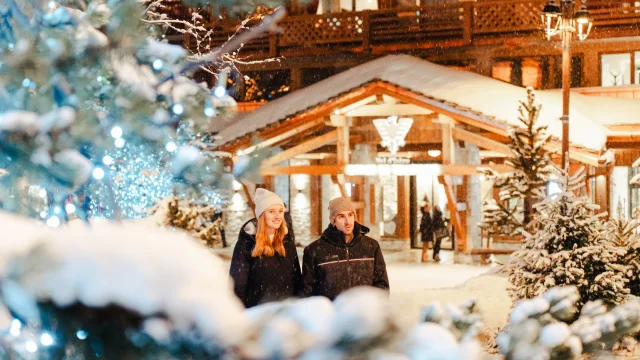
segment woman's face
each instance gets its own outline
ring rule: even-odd
[[[275,232],[281,226],[284,219],[284,206],[275,204],[271,206],[264,211],[265,221],[267,227],[270,233]]]

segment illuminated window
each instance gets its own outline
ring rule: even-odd
[[[631,74],[631,53],[623,53],[621,54],[608,54],[602,55],[601,62],[602,63],[601,70],[601,82],[602,86],[613,86],[628,85],[632,83],[632,76],[636,78],[638,77]]]

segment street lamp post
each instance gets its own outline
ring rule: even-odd
[[[544,8],[542,12],[542,19],[544,27],[545,37],[549,40],[557,34],[560,34],[562,39],[562,84],[563,106],[563,113],[560,119],[563,125],[562,138],[562,167],[564,170],[568,162],[569,144],[569,113],[571,78],[571,42],[574,32],[580,41],[585,40],[588,36],[592,26],[592,22],[590,18],[585,4],[586,0],[581,0],[582,4],[579,10],[575,13],[575,4],[574,0],[561,0],[561,4],[559,7],[554,0],[550,0]]]

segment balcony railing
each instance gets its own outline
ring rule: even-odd
[[[391,9],[333,13],[318,15],[299,15],[289,16],[279,23],[283,31],[279,34],[266,34],[244,45],[243,53],[260,53],[265,56],[273,56],[289,52],[305,51],[311,48],[323,48],[334,51],[371,52],[377,47],[400,46],[457,46],[470,45],[479,39],[502,39],[506,37],[541,36],[540,12],[548,0],[480,0],[476,2],[448,2],[418,7],[407,7]],[[589,0],[588,5],[594,21],[594,38],[616,37],[620,34],[640,36],[640,1],[602,0]],[[213,24],[217,29],[211,40],[211,46],[218,46],[225,42],[238,26],[233,24]],[[184,40],[188,47],[195,48],[194,40],[187,36]]]

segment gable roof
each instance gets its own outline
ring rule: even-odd
[[[507,125],[519,126],[518,115],[518,103],[526,97],[526,89],[474,73],[449,68],[407,55],[390,55],[360,65],[270,102],[242,117],[229,126],[218,129],[219,145],[223,145],[300,114],[339,96],[357,89],[371,82],[383,81],[435,100],[444,109],[453,109],[473,117],[479,116],[498,125]],[[572,92],[570,114],[570,142],[574,145],[597,151],[604,147],[609,130],[603,125],[611,123],[634,123],[640,111],[640,100],[591,97]],[[560,90],[537,91],[537,100],[543,105],[539,118],[539,125],[547,125],[551,135],[560,139],[562,134],[562,124],[558,119],[562,113],[562,95]]]

